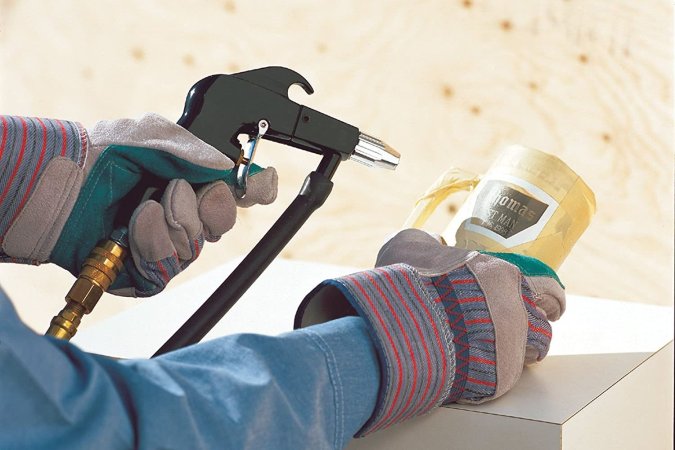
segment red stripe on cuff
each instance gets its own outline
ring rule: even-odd
[[[427,365],[428,373],[431,373],[432,369],[432,364],[429,349],[420,325],[416,318],[414,313],[410,309],[407,302],[396,286],[388,272],[380,269],[378,272],[383,274],[394,290],[396,294],[405,308],[413,322],[419,337],[419,343],[421,343],[423,348]],[[427,381],[422,395],[419,401],[423,401],[427,395],[431,385],[431,378],[427,376]],[[417,403],[413,408],[404,418],[405,419],[413,415],[419,410],[421,405]],[[416,382],[414,384],[416,387]]]
[[[3,131],[1,140],[0,141],[0,159],[1,159],[4,152],[6,146],[7,130],[8,127],[7,122],[4,116],[0,116],[0,120],[2,121],[2,131]]]
[[[477,319],[465,321],[466,326],[467,325],[471,325],[485,323],[492,323],[491,319],[489,318],[479,318],[481,319]]]
[[[392,404],[396,404],[400,393],[402,382],[402,365],[400,356],[391,336],[389,330],[370,297],[356,278],[352,277],[348,277],[357,287],[361,292],[361,293],[367,301],[369,305],[370,311],[374,313],[379,323],[382,330],[384,331],[390,346],[393,350],[396,361],[396,365],[398,370],[398,381]],[[380,419],[377,424],[371,427],[371,432],[376,430],[383,421],[385,419]]]
[[[525,295],[521,295],[521,296],[523,300],[524,301],[530,305],[535,308],[537,308],[537,306],[535,302],[531,299]]]
[[[19,117],[20,120],[23,126],[22,133],[22,140],[21,147],[17,162],[14,168],[0,197],[0,206],[3,202],[8,192],[21,164],[25,152],[27,140],[27,126],[24,117]]]
[[[406,411],[410,404],[415,393],[417,384],[418,372],[415,355],[409,337],[396,312],[375,279],[373,279],[369,273],[365,272],[365,275],[377,291],[386,304],[394,318],[404,339],[408,352],[410,356],[413,368],[413,377],[412,386],[409,390],[409,394],[404,406],[394,418],[389,422],[394,423]],[[396,405],[392,403],[392,407],[382,422],[386,422],[393,411]],[[408,312],[410,314],[409,309]]]
[[[8,226],[12,226],[11,225],[21,211],[31,192],[32,187],[36,179],[41,167],[44,157],[46,153],[47,141],[47,130],[44,124],[40,118],[36,118],[40,125],[42,129],[42,136],[43,140],[40,155],[28,185],[27,189],[26,189],[17,209],[16,210],[13,216],[8,223]]]
[[[546,329],[534,326],[531,322],[528,322],[528,325],[529,329],[533,331],[544,335],[549,338],[552,338],[552,334],[546,330]]]
[[[475,279],[469,278],[470,279],[465,279],[451,280],[451,283],[454,284],[466,284],[475,283],[476,281]]]
[[[466,380],[469,382],[482,385],[493,387],[496,387],[496,383],[492,382],[485,381],[477,379],[471,377],[467,377]]]
[[[483,358],[482,358],[475,356],[471,356],[469,357],[469,361],[470,361],[491,365],[495,365],[495,361],[490,360]]]
[[[170,281],[170,278],[166,270],[161,262],[162,261],[157,261],[157,263],[156,263],[162,275],[163,280],[167,283]]]
[[[456,299],[457,303],[464,304],[462,303],[467,303],[484,302],[486,298],[482,297],[468,297],[466,298]]]
[[[446,346],[441,340],[440,333],[427,306],[424,301],[420,298],[418,293],[411,281],[406,272],[399,268],[397,270],[404,276],[411,290],[415,295],[418,302],[422,307],[428,319],[428,323],[431,324],[437,343],[438,347],[441,351],[442,365],[441,382],[441,386],[445,386],[447,377],[447,365]],[[430,405],[428,409],[433,408],[441,394],[443,393],[443,389],[439,389]]]
[[[60,120],[56,120],[61,129],[62,139],[61,156],[65,156],[66,154],[67,137],[67,133],[65,127],[61,121]]]

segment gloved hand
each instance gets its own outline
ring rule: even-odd
[[[255,166],[251,170],[245,198],[236,202],[230,188],[235,178],[231,160],[178,125],[156,114],[148,114],[137,120],[126,119],[99,122],[88,132],[77,123],[43,119],[2,117],[0,159],[6,171],[13,167],[11,175],[0,182],[0,235],[4,260],[33,263],[53,262],[77,275],[84,260],[97,242],[109,237],[114,228],[127,223],[118,224],[120,209],[139,199],[148,181],[168,183],[160,201],[146,200],[135,209],[128,225],[131,256],[112,288],[114,293],[133,296],[149,296],[161,291],[169,280],[195,260],[205,241],[215,241],[234,225],[237,207],[271,203],[276,197],[277,177],[274,169]]]
[[[550,321],[557,320],[565,309],[564,288],[552,269],[534,258],[511,254],[482,253],[446,246],[422,230],[410,229],[402,231],[384,245],[379,252],[375,269],[325,281],[304,299],[296,316],[296,327],[358,313],[368,324],[381,361],[382,379],[378,403],[373,415],[359,434],[363,435],[424,413],[437,406],[453,402],[480,403],[501,396],[517,382],[524,364],[542,360],[547,353],[551,338]]]

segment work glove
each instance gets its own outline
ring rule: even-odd
[[[149,296],[161,291],[171,279],[198,257],[205,241],[215,241],[235,224],[236,207],[270,203],[276,198],[277,176],[273,168],[252,167],[244,199],[236,201],[231,188],[235,179],[231,160],[178,125],[158,115],[148,114],[137,120],[126,119],[100,122],[87,132],[79,123],[44,119],[0,116],[0,171],[0,219],[1,259],[36,264],[52,261],[77,276],[84,260],[98,242],[109,237],[114,229],[127,223],[118,223],[121,216],[128,219],[128,235],[131,256],[111,289],[113,293],[130,296]],[[166,185],[163,194],[138,204],[149,181]]]
[[[485,253],[446,246],[422,230],[408,229],[400,232],[383,246],[378,255],[376,268],[323,282],[304,299],[296,315],[296,328],[348,315],[360,315],[367,323],[379,356],[382,376],[377,405],[372,416],[359,433],[364,435],[427,412],[435,407],[450,403],[479,403],[499,397],[509,390],[519,379],[524,364],[539,361],[545,357],[551,341],[550,321],[557,320],[565,309],[564,287],[552,269],[535,258],[512,254]]]

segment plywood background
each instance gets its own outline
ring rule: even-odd
[[[308,98],[299,89],[291,94],[298,101],[335,116],[391,143],[404,157],[397,172],[374,171],[349,162],[339,169],[333,194],[284,252],[285,257],[359,266],[370,266],[384,237],[401,225],[419,195],[446,167],[455,166],[478,172],[485,170],[503,145],[521,143],[557,154],[579,173],[596,192],[598,211],[591,226],[559,272],[571,293],[661,304],[673,304],[673,209],[672,6],[668,0],[532,0],[356,1],[329,2],[294,0],[274,2],[233,0],[192,2],[168,1],[0,0],[0,113],[32,115],[78,120],[89,125],[102,118],[135,117],[149,110],[176,119],[180,114],[187,89],[197,80],[212,73],[228,73],[269,65],[285,65],[303,74],[315,86],[316,94]],[[259,163],[275,165],[281,174],[280,197],[275,205],[241,212],[236,228],[218,244],[206,249],[202,258],[177,282],[250,249],[296,193],[304,175],[317,163],[313,157],[266,142],[258,152]],[[30,324],[42,329],[61,301],[70,279],[58,269],[2,266],[0,278]],[[462,199],[456,199],[441,210],[433,225],[442,228]],[[98,319],[126,305],[124,301],[100,307]]]

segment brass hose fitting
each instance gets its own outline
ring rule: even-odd
[[[126,255],[128,246],[127,242],[126,229],[115,231],[109,240],[103,241],[93,249],[83,264],[80,274],[65,297],[66,305],[52,320],[46,334],[62,339],[69,340],[75,335],[84,315],[91,313],[102,295],[112,284],[123,267],[123,262]]]

